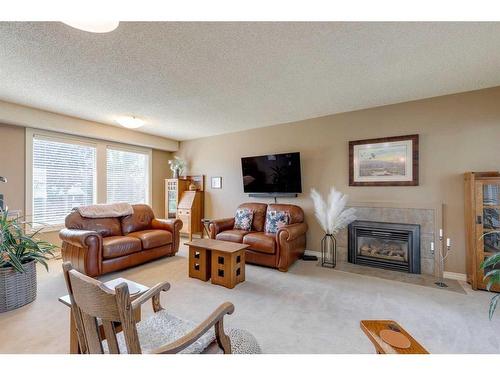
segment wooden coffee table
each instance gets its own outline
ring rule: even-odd
[[[429,352],[395,321],[389,320],[363,320],[359,323],[361,328],[373,344],[376,350],[377,354],[429,354]],[[380,335],[380,331],[387,329],[397,331],[403,334],[410,342],[410,347],[405,349],[394,347],[383,341]]]
[[[211,280],[212,284],[220,285],[231,289],[245,280],[245,250],[249,245],[211,239],[193,239],[192,241],[185,243],[189,248],[189,277],[196,278],[205,281]]]

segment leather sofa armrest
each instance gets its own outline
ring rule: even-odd
[[[235,220],[233,216],[232,218],[228,218],[212,220],[209,225],[210,237],[211,239],[215,239],[216,235],[223,231],[233,229]]]
[[[59,236],[62,241],[61,253],[64,261],[69,261],[75,269],[89,276],[94,277],[100,275],[102,271],[102,236],[98,233],[94,231],[70,229],[65,228],[59,232]]]
[[[306,233],[308,228],[306,223],[297,223],[295,224],[287,225],[278,229],[276,236],[276,240],[278,243],[278,259],[277,266],[280,271],[286,272],[293,263],[302,256],[305,250],[306,240]]]
[[[292,224],[284,226],[278,229],[277,236],[277,240],[283,239],[283,240],[287,241],[291,241],[297,238],[302,235],[305,235],[307,231],[308,227],[306,223],[295,223],[297,224]]]
[[[158,219],[154,218],[151,225],[153,229],[165,230],[172,233],[173,249],[174,255],[178,251],[180,242],[180,231],[183,226],[183,222],[178,219]]]
[[[102,238],[100,234],[94,231],[83,230],[69,229],[65,228],[59,231],[59,236],[61,240],[70,244],[78,247],[87,248],[96,244],[96,242],[102,242]]]
[[[173,233],[175,232],[179,232],[182,228],[183,224],[181,220],[177,219],[158,219],[154,218],[152,222],[152,228],[155,229],[167,230]]]

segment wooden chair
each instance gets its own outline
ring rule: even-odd
[[[126,283],[122,283],[116,286],[115,290],[110,289],[101,282],[74,270],[69,262],[64,262],[63,267],[64,275],[72,305],[72,313],[75,320],[81,352],[87,354],[103,354],[107,352],[115,355],[125,351],[119,346],[119,341],[125,341],[127,354],[139,354],[143,353],[139,339],[134,313],[142,304],[151,299],[154,312],[153,319],[164,311],[160,303],[160,292],[169,290],[170,286],[168,282],[159,283],[132,301]],[[177,340],[143,352],[162,354],[177,353],[187,348],[198,340],[213,327],[215,328],[215,335],[218,346],[226,354],[231,354],[231,343],[229,337],[224,333],[223,318],[226,314],[232,314],[235,308],[231,303],[227,302],[221,305],[205,320],[184,336]],[[117,329],[120,325],[122,332],[117,335]],[[105,338],[106,344],[102,345]],[[123,338],[117,336],[123,334]]]

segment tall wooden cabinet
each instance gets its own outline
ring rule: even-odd
[[[201,221],[204,217],[204,180],[203,176],[189,176],[185,179],[165,179],[165,214],[166,218],[175,218],[179,219],[183,222],[183,226],[180,233],[188,235],[191,241],[193,233],[203,235],[203,227]],[[189,190],[189,185],[194,185],[197,190]]]
[[[204,193],[201,191],[184,191],[178,205],[177,218],[183,222],[183,226],[181,230],[181,233],[188,235],[190,240],[192,240],[192,236],[195,232],[202,236],[203,232],[203,229],[201,221],[203,218],[203,197]]]
[[[471,285],[473,289],[486,289],[487,281],[483,280],[485,272],[480,267],[482,261],[486,258],[500,251],[500,234],[489,234],[483,237],[482,235],[493,230],[500,230],[500,172],[469,172],[464,175],[465,185],[465,222],[467,255],[466,259],[467,271],[467,280]],[[499,292],[500,286],[493,286],[492,290]]]

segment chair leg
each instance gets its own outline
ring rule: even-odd
[[[215,325],[215,331],[217,342],[219,347],[223,350],[224,354],[231,354],[231,345],[230,338],[226,335],[224,331],[223,321],[221,318]]]

